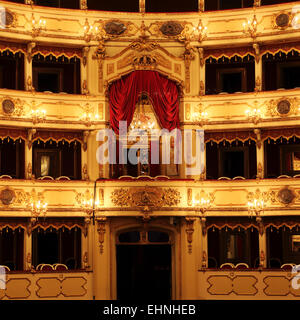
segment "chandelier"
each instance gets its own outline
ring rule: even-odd
[[[211,203],[210,199],[202,198],[202,197],[199,199],[195,199],[193,200],[193,204],[196,208],[198,210],[203,214],[210,208],[211,204]]]
[[[33,215],[37,217],[38,216],[42,214],[46,215],[47,209],[48,204],[47,203],[40,200],[36,200],[38,201],[32,201],[30,204],[30,208]]]
[[[254,214],[258,216],[264,209],[265,208],[265,204],[264,200],[254,199],[253,201],[249,201],[248,204],[248,212],[252,215]]]
[[[150,117],[145,113],[145,105],[149,104],[148,96],[146,94],[142,94],[139,100],[139,102],[137,108],[137,112],[136,112],[130,125],[130,131],[141,130],[149,132],[150,132],[154,129],[155,123],[155,121],[152,121]]]

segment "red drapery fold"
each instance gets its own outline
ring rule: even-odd
[[[155,71],[138,70],[112,83],[109,90],[110,106],[110,117],[111,125],[115,133],[119,135],[119,121],[127,121],[127,126],[129,126],[133,118],[135,107],[138,101],[139,94],[143,92],[147,93],[149,96],[153,105],[154,110],[161,124],[164,129],[172,130],[179,127],[179,93],[175,82],[166,78]]]

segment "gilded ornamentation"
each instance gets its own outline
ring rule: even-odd
[[[178,74],[180,77],[181,75],[181,64],[175,63],[174,66],[174,72]]]
[[[132,64],[134,68],[134,69],[138,70],[143,69],[155,69],[157,64],[156,59],[154,58],[150,55],[141,55],[134,58]]]
[[[106,217],[101,217],[103,218],[97,218],[97,226],[98,238],[100,250],[100,254],[103,254],[104,250],[104,241],[106,229],[106,225],[107,219]]]
[[[279,29],[282,30],[283,30],[289,27],[291,23],[292,17],[292,15],[288,13],[282,12],[274,16],[274,27]]]
[[[288,186],[278,191],[277,196],[278,201],[284,205],[288,206],[289,205],[293,204],[297,196],[293,190],[289,189],[289,187]]]
[[[267,115],[271,116],[272,117],[280,116],[281,117],[285,117],[293,115],[297,115],[298,111],[298,106],[299,102],[297,98],[284,97],[276,100],[273,99],[268,102],[267,107]]]
[[[141,13],[145,13],[145,0],[139,0],[139,12]]]
[[[273,191],[260,191],[260,189],[256,189],[256,191],[254,192],[248,192],[247,198],[249,202],[256,200],[260,200],[259,199],[264,201],[264,203],[265,203],[269,202],[267,201],[276,202],[276,193]]]
[[[109,75],[113,73],[114,73],[114,63],[108,63],[107,66],[107,75]]]
[[[9,188],[4,188],[6,189],[1,190],[0,195],[0,199],[2,203],[2,204],[6,205],[6,206],[11,204],[15,201],[16,195],[15,191]]]
[[[84,269],[87,269],[89,267],[88,264],[88,253],[86,252],[84,252],[83,259],[83,263]]]
[[[125,56],[117,62],[117,68],[118,70],[122,69],[131,65],[133,60],[135,56],[136,55],[132,52],[131,52]]]
[[[101,188],[99,190],[99,205],[102,206],[104,205],[104,190],[105,189]]]
[[[88,58],[88,54],[90,50],[90,47],[83,47],[82,51],[83,55],[82,62],[84,66],[86,66]]]
[[[200,219],[202,231],[202,235],[205,236],[206,236],[207,232],[206,219],[205,217],[201,217]]]
[[[259,161],[257,168],[257,179],[263,179],[263,168],[261,163]]]
[[[147,51],[149,52],[154,50],[158,48],[159,46],[159,44],[158,43],[154,41],[150,41],[148,42],[144,39],[139,39],[130,44],[130,47],[132,50],[140,52]]]
[[[88,85],[87,86],[87,81],[85,78],[82,83],[82,94],[86,95],[89,94]]]
[[[185,107],[186,120],[190,120],[191,116],[191,107],[189,103],[187,103],[186,102]]]
[[[84,220],[83,234],[85,238],[87,237],[88,233],[88,229],[91,222],[91,218],[90,217],[86,217]]]
[[[203,250],[202,253],[202,268],[206,268],[207,266],[207,254],[205,250]]]
[[[260,92],[261,90],[261,80],[259,76],[256,77],[255,86],[255,92]]]
[[[183,58],[185,63],[185,89],[186,93],[190,93],[190,69],[191,61],[195,59],[195,48],[191,45],[189,41],[185,41],[185,50],[183,54]]]
[[[258,43],[254,43],[253,46],[254,52],[255,50],[255,57],[256,63],[259,63],[260,59],[260,48]]]
[[[29,42],[27,45],[27,52],[26,54],[28,63],[31,63],[32,59],[32,52],[35,47],[36,47],[36,43],[34,42]]]
[[[195,218],[191,218],[187,217],[185,218],[186,224],[186,230],[188,246],[188,253],[191,254],[192,252],[193,232],[194,234],[194,224]]]
[[[206,192],[206,191],[202,189],[198,192],[197,192],[193,198],[193,200],[197,202],[201,202],[201,199],[206,199],[208,200],[210,205],[214,203],[215,199],[215,196],[213,192]]]
[[[201,96],[205,95],[205,86],[203,80],[200,80],[199,95]]]
[[[264,225],[263,223],[263,219],[259,216],[256,217],[256,221],[257,223],[259,228],[258,231],[259,229],[259,233],[262,237],[265,231]]]
[[[192,188],[188,188],[187,191],[187,202],[188,206],[192,206],[193,202],[193,190]]]
[[[3,114],[4,114],[7,116],[20,116],[24,115],[24,101],[22,101],[19,99],[14,99],[10,97],[3,97],[1,100],[2,110]]]
[[[259,129],[254,129],[254,133],[255,133],[257,138],[256,141],[256,142],[258,149],[261,149],[262,143],[261,134],[261,130]]]
[[[122,22],[117,20],[113,20],[106,23],[105,22],[104,28],[105,32],[110,35],[114,36],[118,36],[124,33],[126,30],[127,29],[125,24]]]
[[[84,10],[88,9],[87,2],[87,0],[80,0],[80,9]]]
[[[180,35],[184,28],[179,22],[173,21],[168,21],[164,23],[163,23],[159,29],[163,35],[172,37]]]
[[[15,27],[16,27],[17,23],[17,15],[13,12],[5,8],[5,10],[1,10],[0,16],[1,22],[1,26],[5,26],[6,28]]]
[[[143,208],[152,207],[175,206],[179,204],[181,199],[180,192],[175,189],[171,188],[156,188],[146,187],[144,188],[139,188],[125,189],[123,188],[114,190],[112,193],[111,198],[114,205],[120,207],[145,207]]]

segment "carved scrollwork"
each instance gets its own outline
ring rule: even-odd
[[[157,62],[155,58],[153,56],[149,55],[140,55],[142,56],[138,56],[133,59],[133,67],[136,69],[155,69],[157,64]]]
[[[165,188],[156,188],[146,187],[144,188],[139,188],[127,189],[123,188],[114,190],[111,195],[112,202],[115,206],[122,207],[150,207],[175,206],[179,204],[181,198],[180,193],[178,190],[171,188],[163,189]]]

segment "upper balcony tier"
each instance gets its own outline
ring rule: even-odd
[[[158,216],[191,216],[198,217],[203,214],[207,217],[222,217],[226,216],[241,217],[254,217],[259,216],[266,217],[290,215],[288,216],[299,217],[300,199],[300,178],[241,180],[198,181],[190,179],[151,179],[143,177],[138,179],[130,179],[101,180],[97,181],[95,190],[93,181],[56,181],[34,180],[0,180],[6,184],[0,190],[1,209],[0,214],[2,218],[18,217],[28,218],[32,217],[30,204],[38,201],[49,204],[46,214],[41,213],[41,217],[83,217],[91,218],[95,208],[95,217],[109,216],[113,217],[121,215],[125,217],[131,217],[145,215]],[[264,201],[264,207],[250,212],[248,210],[248,203],[255,200]],[[210,203],[204,203],[201,199],[208,200]]]
[[[137,13],[103,11],[61,9],[2,1],[0,3],[6,10],[6,15],[2,19],[6,27],[1,30],[1,37],[28,42],[33,40],[38,42],[59,43],[66,45],[77,46],[95,45],[99,37],[105,41],[113,40],[116,46],[123,42],[130,42],[137,36],[141,34],[173,47],[173,40],[190,40],[199,46],[207,47],[239,45],[256,42],[271,42],[292,41],[298,38],[298,1],[280,4],[229,10],[180,13],[147,13],[143,14]],[[110,24],[111,20],[117,20],[119,24]]]

